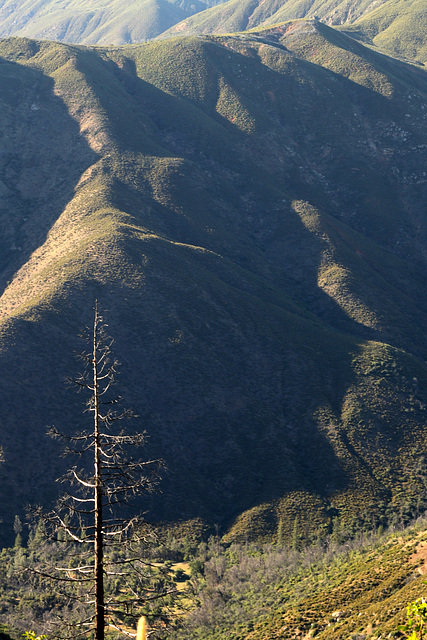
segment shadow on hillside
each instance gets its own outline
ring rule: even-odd
[[[241,54],[227,50],[228,61],[222,60],[222,47],[217,47],[215,63],[238,93],[242,106],[255,117],[256,131],[249,135],[215,111],[215,106],[174,96],[137,77],[135,61],[121,54],[120,63],[106,59],[105,65],[145,117],[139,128],[137,109],[126,119],[117,111],[115,125],[131,151],[143,153],[154,149],[159,157],[180,158],[189,162],[167,185],[169,200],[185,213],[177,217],[175,208],[154,200],[148,226],[146,210],[137,207],[138,191],[122,183],[111,193],[117,207],[132,214],[136,222],[177,242],[206,247],[228,261],[218,277],[218,263],[209,267],[223,286],[240,293],[232,303],[219,296],[231,324],[242,332],[246,348],[237,347],[236,336],[206,311],[216,329],[196,329],[203,315],[194,296],[185,295],[186,304],[195,311],[187,329],[195,335],[196,347],[203,355],[203,384],[197,381],[199,374],[188,370],[187,356],[181,354],[166,366],[152,353],[139,359],[145,363],[152,358],[163,373],[161,385],[145,398],[146,406],[156,413],[160,431],[174,432],[174,446],[166,455],[170,473],[160,507],[165,517],[195,517],[205,510],[220,514],[226,503],[228,512],[252,507],[255,497],[273,500],[290,490],[307,489],[326,496],[346,488],[355,477],[336,455],[336,444],[313,416],[320,403],[325,401],[333,411],[339,447],[353,459],[353,466],[369,476],[369,462],[345,434],[339,436],[342,402],[349,387],[356,382],[352,361],[359,340],[383,338],[383,333],[353,320],[334,299],[318,287],[318,274],[324,251],[324,244],[280,201],[304,200],[338,218],[351,207],[361,211],[351,221],[363,244],[363,227],[379,208],[396,210],[398,195],[389,178],[388,162],[373,167],[374,157],[366,144],[379,118],[393,117],[393,100],[304,60],[298,61],[300,73],[314,81],[301,83],[298,75],[282,75],[270,69],[262,68],[264,90],[245,77],[245,65],[254,63]],[[368,286],[359,288],[360,301],[369,308],[377,304],[375,291],[380,291],[384,279],[399,288],[398,274],[387,274],[378,261],[381,254],[369,256],[362,270]],[[380,203],[368,203],[362,182],[354,181],[355,189],[348,189],[348,172],[354,165],[369,174],[369,186],[377,184]],[[353,271],[366,247],[342,239],[336,239],[338,250]],[[352,128],[355,107],[368,123],[367,140],[360,140],[361,130]],[[366,234],[381,245],[380,230],[374,219]],[[153,293],[168,309],[176,293],[161,294],[158,288]],[[260,314],[272,311],[265,330],[261,316],[254,320],[250,304],[256,305]],[[383,236],[385,247],[402,220],[391,220],[391,226]],[[191,179],[190,170],[204,177],[197,186]],[[302,331],[290,330],[289,312]],[[97,95],[110,114],[107,94]],[[206,409],[200,399],[203,393],[209,397],[210,409]],[[324,181],[314,182],[316,172],[328,174]],[[229,362],[226,376],[217,361]],[[308,347],[304,331],[311,332],[312,347]],[[201,227],[221,229],[212,236]],[[238,77],[232,69],[239,61],[241,71]],[[196,220],[203,209],[203,225]],[[388,306],[396,312],[392,296]],[[153,372],[146,371],[141,374],[149,379]],[[393,344],[393,331],[386,336]],[[332,145],[325,157],[325,145]],[[292,143],[292,153],[285,150]]]
[[[279,286],[291,289],[296,301],[335,329],[366,339],[386,339],[397,346],[414,351],[415,345],[409,344],[405,334],[401,341],[384,327],[379,331],[355,321],[328,295],[318,287],[317,277],[325,246],[302,226],[287,205],[280,206],[280,202],[305,201],[328,215],[322,226],[332,229],[334,217],[341,222],[332,231],[338,255],[347,261],[349,269],[363,274],[367,285],[357,289],[358,300],[381,318],[386,303],[386,313],[396,313],[396,297],[407,298],[400,321],[421,321],[419,309],[427,307],[419,293],[419,281],[427,282],[423,269],[403,247],[403,239],[413,231],[404,212],[406,208],[390,162],[372,149],[378,119],[394,121],[402,111],[394,100],[305,60],[297,59],[298,71],[281,74],[239,53],[208,41],[206,46],[214,75],[207,103],[175,96],[138,77],[135,61],[122,55],[119,61],[106,60],[105,65],[144,115],[144,127],[117,113],[116,128],[120,132],[124,120],[133,136],[126,138],[126,147],[144,154],[149,144],[158,156],[187,160],[185,170],[168,174],[170,197],[186,214],[178,217],[157,200],[154,214],[149,221],[153,232],[160,232],[175,241],[206,247],[230,259],[242,268],[271,279]],[[244,109],[253,116],[256,129],[250,136],[215,110],[220,76],[233,86]],[[131,189],[117,190],[117,205],[125,210]],[[210,236],[198,221],[202,218],[205,228],[221,228],[222,237]],[[234,250],[225,249],[228,234],[234,234]],[[136,216],[148,214],[138,212],[136,191],[132,208]],[[110,113],[106,97],[100,93],[98,97]],[[384,266],[384,252],[391,250],[389,262]],[[405,307],[415,301],[409,314]],[[382,289],[379,297],[372,291]],[[260,248],[263,254],[260,272]],[[400,255],[395,252],[398,240]]]
[[[218,47],[216,64],[240,93],[242,104],[254,115],[255,133],[248,135],[209,106],[172,95],[137,77],[135,62],[129,58],[99,63],[107,75],[92,87],[111,122],[118,147],[136,154],[111,170],[111,203],[131,216],[135,226],[154,234],[150,239],[122,232],[120,249],[130,257],[126,268],[144,260],[144,287],[126,288],[122,280],[94,283],[67,298],[67,313],[73,321],[52,311],[50,321],[56,332],[39,332],[35,322],[21,330],[27,340],[17,340],[8,354],[13,402],[5,419],[5,434],[19,426],[24,453],[29,407],[37,401],[37,422],[33,417],[31,447],[44,425],[45,405],[49,406],[51,423],[61,418],[62,407],[52,407],[54,377],[63,367],[64,336],[81,320],[75,309],[92,308],[94,290],[102,303],[108,299],[108,324],[116,341],[118,358],[126,364],[121,386],[152,437],[152,454],[165,458],[169,469],[161,495],[153,497],[152,516],[170,521],[203,516],[211,522],[228,523],[238,513],[264,501],[275,501],[289,491],[304,489],[325,498],[348,487],[361,471],[368,476],[370,466],[358,444],[346,434],[340,421],[343,399],[356,378],[352,362],[364,338],[381,338],[381,334],[352,320],[318,285],[319,266],[323,258],[324,242],[308,229],[289,205],[293,200],[308,201],[319,210],[340,218],[341,206],[359,206],[358,194],[348,193],[346,170],[355,162],[383,181],[389,165],[372,168],[372,159],[350,126],[354,103],[366,113],[390,113],[390,102],[368,90],[304,61],[298,63],[305,73],[315,74],[316,82],[300,84],[297,76],[288,77],[258,65],[261,80],[248,81],[243,71],[237,78],[232,65],[248,63],[244,56]],[[72,153],[48,160],[52,147],[40,138],[43,157],[54,177],[30,207],[35,240],[27,255],[39,245],[69,199],[81,172],[95,160],[60,101],[52,96],[50,84],[46,105],[53,101],[57,132],[73,142]],[[367,307],[381,284],[376,272],[400,285],[396,273],[385,274],[377,255],[370,255],[363,272],[368,287],[360,292]],[[149,155],[179,161],[172,165],[158,163],[162,172],[145,181],[139,161]],[[361,258],[351,240],[342,256],[352,268]],[[342,191],[315,181],[315,170],[337,180]],[[24,411],[18,374],[25,371],[28,394]],[[30,159],[34,156],[35,125],[28,119]],[[19,193],[14,196],[23,220],[26,202]],[[42,474],[45,486],[55,476],[51,455],[49,473]],[[64,184],[58,178],[68,161],[72,167]],[[325,99],[335,90],[338,115]],[[29,71],[29,82],[46,82],[38,72]],[[37,338],[37,363],[28,358]],[[315,412],[326,405],[324,423]],[[72,417],[76,402],[67,406],[67,417]],[[209,249],[212,253],[191,250],[187,245]],[[47,202],[59,190],[62,199]]]
[[[0,58],[0,189],[1,193],[0,214],[0,291],[2,292],[16,273],[28,260],[36,249],[43,245],[49,231],[73,197],[78,180],[86,169],[96,161],[97,157],[80,134],[78,125],[69,113],[62,100],[54,94],[54,81],[38,70]]]

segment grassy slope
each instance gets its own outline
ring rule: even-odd
[[[123,367],[122,383],[128,400],[152,435],[151,451],[165,456],[169,469],[162,496],[151,504],[155,516],[174,519],[198,516],[226,524],[237,516],[231,535],[270,534],[280,519],[299,512],[313,525],[324,522],[332,500],[347,521],[374,500],[401,502],[412,497],[411,468],[424,445],[427,378],[425,367],[425,251],[427,231],[420,206],[425,193],[422,172],[426,79],[422,71],[381,57],[329,28],[303,21],[242,37],[174,40],[137,47],[90,50],[18,39],[1,41],[2,123],[3,162],[0,177],[5,190],[1,308],[2,436],[7,461],[1,471],[5,531],[25,500],[48,500],[63,463],[43,436],[45,424],[76,425],[82,402],[63,387],[62,378],[75,370],[76,334],[89,319],[95,295],[105,309]]]

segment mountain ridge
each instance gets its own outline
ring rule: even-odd
[[[426,31],[425,14],[422,0],[338,0],[244,0],[223,2],[216,0],[140,0],[130,6],[119,0],[110,0],[107,4],[94,0],[83,5],[79,0],[62,0],[58,3],[51,0],[0,0],[0,36],[6,37],[14,35],[83,44],[114,45],[142,43],[158,37],[162,38],[177,35],[228,33],[266,27],[294,19],[319,19],[331,26],[341,26],[351,36],[392,55],[425,63],[426,49],[425,35]]]

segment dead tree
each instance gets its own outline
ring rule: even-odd
[[[112,395],[118,365],[111,352],[112,340],[106,332],[106,326],[96,304],[94,312],[94,323],[86,338],[90,340],[91,348],[81,355],[86,367],[78,377],[70,381],[89,395],[86,410],[93,417],[92,427],[68,437],[54,428],[49,431],[52,436],[66,441],[66,453],[76,455],[81,464],[72,467],[59,481],[66,487],[56,509],[43,517],[51,539],[66,541],[77,546],[82,545],[85,551],[76,555],[83,559],[77,566],[52,568],[34,571],[48,580],[56,580],[75,589],[76,584],[80,585],[82,594],[72,596],[91,608],[86,620],[79,621],[80,629],[67,632],[67,639],[93,633],[95,640],[104,640],[106,626],[120,629],[120,614],[124,611],[131,612],[151,599],[161,598],[175,590],[166,586],[135,591],[135,587],[123,588],[124,594],[119,599],[106,595],[104,585],[106,576],[120,576],[126,585],[126,576],[130,566],[142,578],[144,561],[140,558],[128,554],[118,560],[107,553],[108,548],[130,543],[140,522],[138,517],[120,517],[120,508],[133,495],[154,491],[162,464],[160,460],[142,461],[133,457],[135,452],[145,442],[145,433],[129,435],[121,430],[119,425],[132,415],[129,411],[119,409],[120,399]]]

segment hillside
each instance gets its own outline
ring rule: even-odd
[[[87,48],[13,38],[0,41],[0,177],[2,217],[0,280],[0,385],[2,401],[0,440],[7,461],[0,469],[2,537],[11,539],[13,518],[27,502],[47,502],[56,496],[55,479],[67,463],[59,455],[58,445],[44,436],[47,424],[70,430],[82,427],[84,398],[68,389],[63,380],[78,370],[79,333],[90,321],[95,297],[103,308],[121,362],[120,393],[140,417],[129,427],[151,433],[146,455],[163,455],[169,468],[160,494],[143,503],[153,518],[170,520],[200,518],[229,532],[229,538],[270,537],[281,520],[288,536],[296,518],[308,537],[330,521],[331,510],[346,524],[379,514],[415,514],[422,506],[427,399],[426,284],[427,226],[425,216],[426,72],[382,56],[317,21],[297,21],[264,31],[223,37],[173,39],[135,47]]]
[[[406,606],[425,595],[427,544],[426,520],[424,515],[408,528],[386,531],[359,532],[357,536],[348,538],[344,530],[338,527],[320,543],[305,547],[295,538],[290,547],[276,539],[274,544],[244,543],[225,544],[214,535],[204,543],[191,536],[167,536],[169,544],[153,547],[142,545],[137,548],[145,559],[158,560],[168,554],[169,562],[162,573],[172,586],[178,571],[182,573],[172,618],[164,611],[169,624],[160,623],[159,610],[145,611],[149,618],[152,637],[158,640],[277,640],[284,637],[295,640],[305,638],[356,640],[378,640],[385,637],[406,637],[397,633],[398,627],[406,622]],[[37,530],[24,547],[18,544],[0,553],[1,640],[19,639],[25,629],[32,628],[38,633],[52,633],[54,623],[65,609],[67,621],[75,617],[81,620],[81,607],[70,602],[50,585],[41,583],[37,576],[12,570],[20,566],[39,569],[48,557],[65,566],[74,564],[76,549],[71,545],[48,543]],[[111,640],[118,636],[109,629],[105,636]],[[117,585],[109,584],[110,592],[118,593]]]
[[[120,0],[93,0],[89,2],[80,0],[18,0],[0,0],[0,37],[16,35],[74,43],[91,44],[122,44],[144,42],[158,35],[180,21],[215,4],[215,0],[136,0],[131,3]]]

